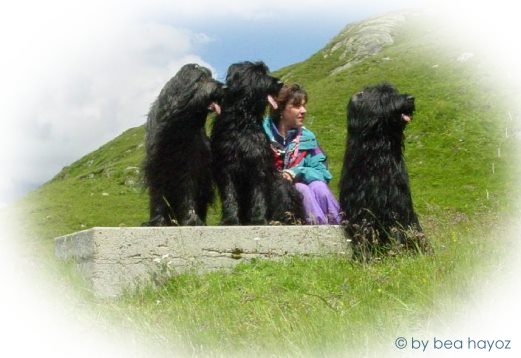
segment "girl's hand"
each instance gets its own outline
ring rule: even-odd
[[[287,180],[292,183],[293,181],[293,177],[287,172],[283,172],[282,174],[283,178]]]

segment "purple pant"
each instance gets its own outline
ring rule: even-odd
[[[308,224],[340,224],[340,210],[338,202],[325,182],[321,181],[314,181],[308,184],[302,183],[296,183],[295,185],[297,189],[303,196],[303,203],[306,214],[306,220]]]

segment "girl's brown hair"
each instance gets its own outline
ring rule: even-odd
[[[279,92],[276,99],[278,106],[277,110],[271,109],[270,114],[272,119],[276,124],[280,119],[281,113],[283,112],[288,103],[293,105],[298,106],[302,104],[306,104],[308,100],[308,96],[306,92],[303,87],[298,84],[293,84],[291,85],[284,85]]]

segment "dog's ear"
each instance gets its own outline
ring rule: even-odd
[[[264,74],[268,72],[267,66],[262,62],[255,62],[255,63],[248,61],[241,62],[232,64],[228,68],[226,79],[226,82],[237,82],[239,78],[243,78],[252,72],[263,72]]]
[[[240,94],[244,90],[244,86],[243,82],[249,69],[253,67],[253,64],[250,62],[242,62],[240,63],[236,63],[229,66],[225,82],[226,90],[227,94],[233,96]]]
[[[243,65],[244,64],[239,63],[235,63],[235,64],[230,65],[228,69],[227,74],[225,81],[226,81],[226,85],[229,86],[230,83],[236,82],[238,77],[240,76],[239,73],[241,72],[240,70]]]
[[[264,74],[268,74],[269,73],[269,69],[267,65],[263,62],[262,61],[258,61],[258,62],[253,63],[253,68],[260,73]]]
[[[165,84],[158,98],[157,102],[160,110],[166,113],[174,113],[186,110],[193,105],[201,105],[203,108],[205,104],[199,103],[199,100],[204,98],[205,94],[201,92],[201,88],[204,88],[204,83],[213,81],[210,70],[197,64],[186,64]]]

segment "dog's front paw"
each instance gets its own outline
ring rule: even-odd
[[[147,226],[151,227],[155,226],[159,227],[160,226],[169,226],[169,224],[162,215],[158,214],[152,218],[147,222],[142,223],[141,226]]]
[[[236,217],[226,217],[221,220],[221,225],[226,226],[236,225],[240,225],[240,222],[238,218]]]
[[[195,210],[191,210],[186,217],[182,220],[180,220],[180,225],[183,226],[202,226],[206,224],[199,218],[200,217],[196,214]]]
[[[266,219],[264,218],[255,218],[257,219],[252,219],[249,224],[254,225],[267,225],[268,223]]]

